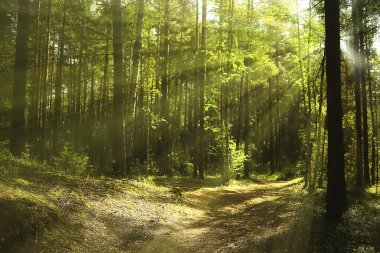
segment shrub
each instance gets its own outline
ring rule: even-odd
[[[53,157],[54,166],[60,170],[63,170],[67,172],[78,174],[82,174],[86,172],[88,160],[89,160],[88,156],[84,154],[78,153],[72,150],[73,149],[69,145],[65,145],[63,149],[57,157]]]

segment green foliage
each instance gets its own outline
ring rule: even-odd
[[[230,143],[229,148],[230,146],[230,167],[231,171],[235,174],[239,173],[241,174],[243,173],[244,163],[245,159],[246,161],[246,157],[243,150],[242,149],[238,149],[235,142],[231,140]]]
[[[2,160],[11,158],[12,156],[8,148],[9,142],[7,141],[3,141],[1,142],[0,143],[0,159]]]
[[[66,144],[63,149],[59,154],[57,157],[53,157],[53,160],[55,168],[63,171],[78,174],[84,174],[87,170],[88,161],[89,159],[87,155],[80,153],[75,152],[70,145]]]
[[[290,180],[295,178],[299,176],[300,176],[297,170],[297,167],[293,165],[287,165],[289,166],[285,166],[281,171],[278,176],[278,180]]]

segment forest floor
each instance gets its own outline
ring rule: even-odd
[[[132,180],[125,180],[76,176],[41,169],[36,166],[13,160],[0,161],[0,252],[180,252],[310,252],[380,252],[380,197],[372,193],[365,193],[350,200],[350,206],[340,224],[327,225],[324,218],[323,190],[311,193],[302,190],[302,180],[278,181],[257,180],[233,181],[224,185],[219,178],[209,178],[203,181],[183,178],[167,179],[163,178]]]

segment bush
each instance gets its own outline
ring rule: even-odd
[[[12,157],[12,156],[8,148],[9,142],[7,141],[4,141],[0,142],[0,158],[3,159],[7,159]]]
[[[181,176],[188,176],[192,175],[194,168],[193,164],[189,162],[181,162],[179,166],[178,170]]]
[[[54,166],[60,170],[63,170],[70,173],[78,174],[82,174],[86,172],[87,168],[88,161],[89,159],[87,155],[75,152],[72,149],[69,145],[65,145],[63,149],[57,157],[53,157]]]
[[[286,167],[282,169],[283,170],[279,172],[278,180],[289,180],[294,179],[297,175],[297,170],[296,166],[286,166]]]

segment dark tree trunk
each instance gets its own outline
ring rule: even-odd
[[[342,110],[341,87],[340,60],[340,41],[339,0],[325,0],[325,32],[326,40],[325,44],[326,56],[327,95],[327,117],[328,139],[328,169],[327,173],[328,177],[326,214],[329,221],[333,221],[340,218],[345,208],[346,203],[345,188],[344,155],[343,133],[342,124]]]
[[[26,101],[27,72],[28,64],[28,51],[29,29],[30,13],[29,0],[18,0],[18,22],[17,27],[15,59],[14,72],[14,82],[12,98],[11,138],[10,145],[10,149],[13,155],[20,155],[23,151],[25,147],[26,135],[25,117]]]

